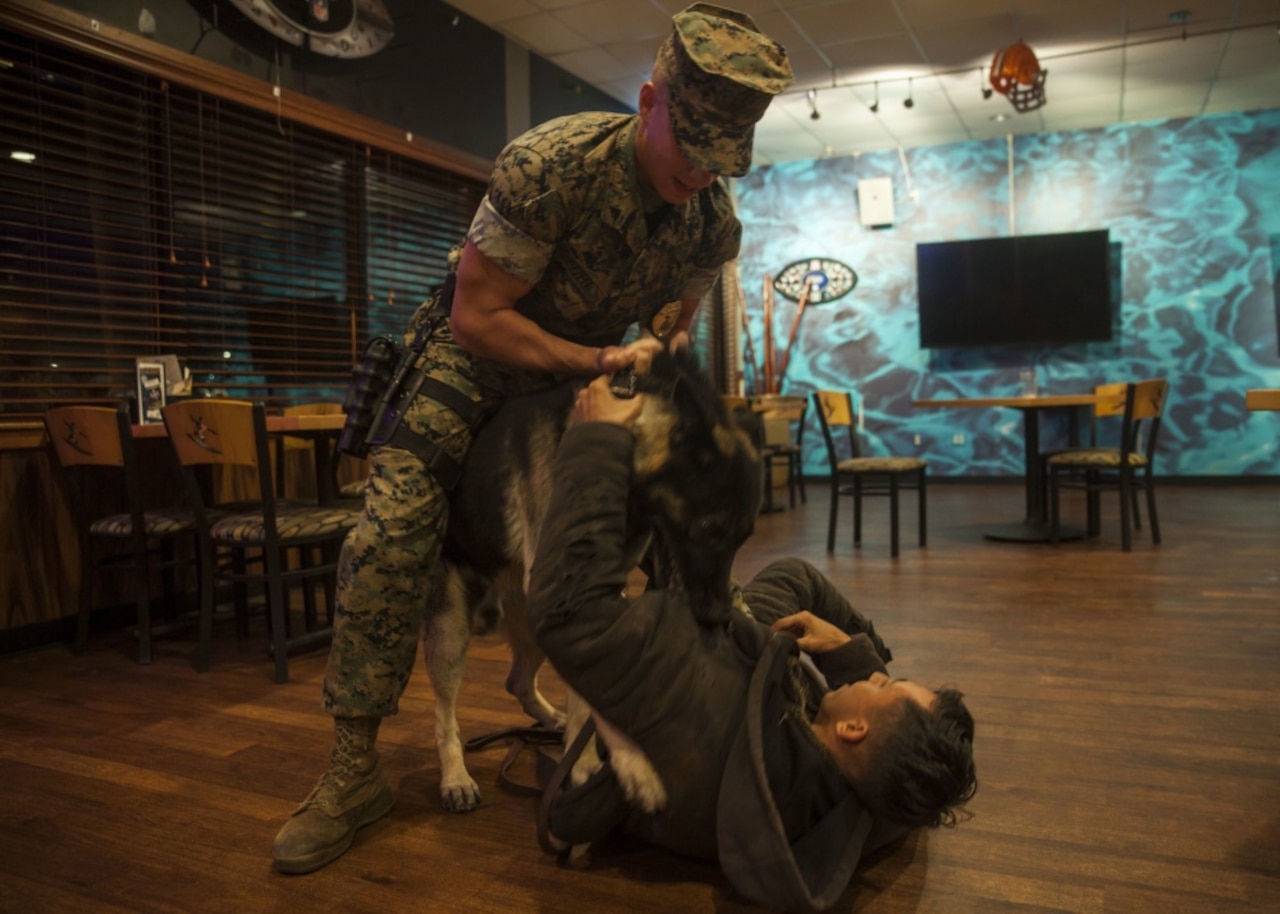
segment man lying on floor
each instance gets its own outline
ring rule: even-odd
[[[540,644],[564,680],[606,720],[640,746],[662,780],[668,802],[652,815],[628,807],[608,763],[587,782],[549,797],[547,827],[556,844],[592,842],[616,828],[674,852],[717,860],[733,886],[750,901],[777,908],[828,907],[843,893],[861,856],[917,826],[951,826],[977,788],[972,751],[973,721],[956,690],[935,691],[886,674],[890,653],[872,627],[815,568],[798,558],[773,562],[742,590],[749,612],[720,627],[699,626],[683,591],[653,590],[632,601],[623,595],[629,571],[623,554],[634,437],[629,427],[640,411],[640,399],[618,400],[601,377],[582,391],[559,449],[550,506],[531,574],[529,613]]]

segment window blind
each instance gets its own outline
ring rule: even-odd
[[[38,37],[0,29],[0,296],[0,424],[37,420],[49,405],[133,398],[135,359],[174,353],[191,371],[195,394],[240,397],[274,405],[341,398],[354,359],[370,334],[401,332],[414,308],[443,280],[447,251],[461,240],[484,190],[483,183],[361,141],[283,118]]]

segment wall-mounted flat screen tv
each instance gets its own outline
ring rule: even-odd
[[[1108,230],[1089,231],[916,244],[921,348],[1071,344],[1112,339],[1112,270]]]

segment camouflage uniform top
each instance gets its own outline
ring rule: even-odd
[[[633,322],[647,329],[655,312],[669,301],[701,298],[712,286],[722,265],[737,256],[742,232],[725,186],[719,180],[682,205],[662,205],[661,219],[651,232],[646,225],[645,196],[657,197],[640,183],[635,156],[636,115],[586,113],[552,120],[515,139],[500,153],[485,197],[468,232],[468,239],[507,274],[534,285],[516,309],[552,334],[585,345],[616,345]]]

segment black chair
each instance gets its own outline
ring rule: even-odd
[[[890,507],[891,557],[899,555],[899,495],[902,490],[916,489],[918,493],[919,546],[927,546],[926,475],[928,464],[923,458],[888,456],[862,457],[850,392],[820,390],[813,392],[813,401],[819,418],[828,455],[831,485],[827,551],[833,551],[840,496],[852,496],[854,506],[854,546],[860,548],[862,537],[862,496],[867,495],[888,495]]]
[[[1094,537],[1100,535],[1100,501],[1102,491],[1119,492],[1121,524],[1122,551],[1132,551],[1132,529],[1142,529],[1137,493],[1145,491],[1148,517],[1153,543],[1158,545],[1161,541],[1154,489],[1153,465],[1168,387],[1168,381],[1156,379],[1147,381],[1101,385],[1095,391],[1097,399],[1094,409],[1095,430],[1092,438],[1096,443],[1108,418],[1117,427],[1115,445],[1074,448],[1047,455],[1045,459],[1050,507],[1050,540],[1058,543],[1060,528],[1060,498],[1062,489],[1077,489],[1086,492],[1088,534]]]
[[[148,664],[152,659],[152,638],[162,630],[152,620],[152,574],[161,572],[165,607],[173,608],[177,597],[177,569],[186,566],[195,570],[197,523],[194,511],[184,507],[145,509],[137,455],[128,412],[122,406],[74,405],[50,408],[43,417],[58,464],[61,487],[76,523],[81,559],[76,644],[79,651],[87,650],[94,580],[102,572],[133,574],[135,587],[139,663]],[[124,511],[94,518],[90,506],[123,495]],[[128,544],[128,551],[97,548],[110,542]]]
[[[208,670],[210,659],[215,583],[224,581],[242,589],[252,586],[265,589],[276,682],[288,681],[288,651],[325,643],[331,638],[338,554],[344,536],[358,521],[359,511],[348,505],[329,506],[281,501],[275,492],[265,413],[262,405],[237,400],[195,399],[171,403],[163,409],[170,440],[186,474],[189,497],[197,511],[203,567],[214,569],[202,582],[200,602],[200,628],[197,669]],[[225,507],[227,514],[215,518],[208,513],[224,499],[207,496],[195,470],[203,467],[250,468],[256,475],[257,498],[247,503],[239,499]],[[289,586],[296,583],[309,587],[322,584],[326,598],[327,624],[320,627],[308,611],[307,631],[290,638]],[[288,556],[292,549],[299,555],[299,567],[289,567]],[[309,611],[315,601],[307,599],[305,604]]]

